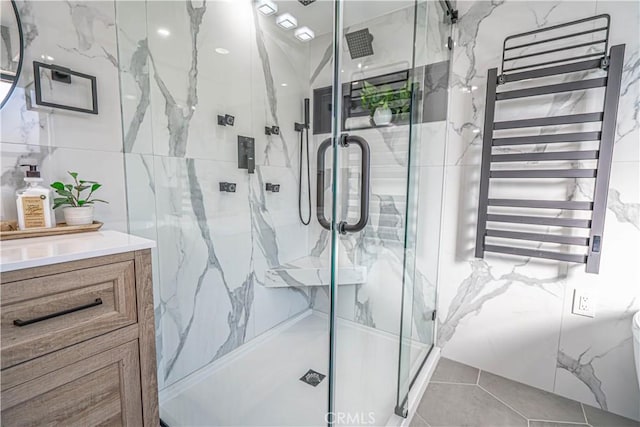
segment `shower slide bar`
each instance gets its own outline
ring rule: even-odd
[[[598,273],[601,252],[622,73],[625,45],[612,45],[607,56],[610,17],[605,14],[552,27],[507,37],[503,45],[502,72],[495,68],[488,70],[475,255],[481,259],[488,252],[585,264],[587,273]],[[514,99],[529,99],[540,96],[591,90],[604,87],[603,111],[503,121],[495,121],[496,103],[503,102],[501,109],[520,108],[508,102]],[[566,184],[565,179],[592,179],[594,183],[593,199],[589,201],[557,200],[537,200],[533,197],[527,198],[528,187],[522,185],[521,199],[501,198],[496,194],[500,189],[495,187],[489,199],[490,188],[497,182],[523,183],[522,179],[536,179],[546,187]],[[588,78],[584,75],[572,75],[571,81],[549,85],[539,84],[537,79],[553,76],[567,77],[573,72],[606,71],[605,77]],[[594,161],[596,166],[572,168],[536,168],[537,162],[578,161]],[[550,60],[544,56],[555,53],[567,55],[567,50],[588,47],[601,49],[604,43],[604,51],[566,59]],[[600,130],[557,133],[547,126],[578,125],[583,124],[600,125]],[[589,218],[572,218],[544,215],[550,208],[564,212],[589,212]],[[564,47],[558,46],[558,42],[570,42],[577,36],[592,35],[604,31],[607,37],[594,37],[590,43],[574,43]],[[561,244],[558,249],[550,251],[518,246],[522,242]],[[577,148],[550,151],[538,144],[558,144],[575,143]],[[528,80],[528,87],[498,91],[498,86]],[[528,147],[535,149],[530,152],[503,153],[504,148]],[[537,130],[539,135],[517,136],[513,132]],[[494,131],[508,130],[512,133],[507,137],[495,137]],[[522,60],[542,57],[542,62],[523,65]],[[590,141],[598,141],[597,150],[591,145],[586,149],[578,148]],[[572,29],[570,34],[557,35],[562,29]],[[497,209],[510,208],[508,214],[500,213]],[[576,230],[585,230],[585,235],[575,235]],[[601,56],[597,59],[575,60],[594,56]],[[594,29],[583,30],[585,25],[594,25]],[[555,230],[539,231],[541,226]],[[582,31],[572,30],[577,26],[582,26]],[[539,53],[531,52],[532,48],[540,49]],[[606,25],[597,24],[604,19]],[[497,153],[492,147],[500,147]],[[553,178],[560,181],[545,181]]]
[[[338,231],[342,234],[361,231],[367,225],[369,217],[370,193],[370,147],[367,141],[362,137],[346,134],[342,134],[339,139],[338,144],[340,147],[347,148],[350,144],[354,144],[360,148],[361,152],[361,176],[360,199],[360,219],[354,224],[350,224],[345,221],[338,222]],[[327,220],[324,214],[325,170],[325,157],[327,150],[332,146],[332,138],[327,138],[319,145],[317,156],[317,187],[316,191],[317,213],[317,219],[321,226],[327,230],[331,230],[331,222]]]

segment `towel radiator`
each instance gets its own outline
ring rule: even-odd
[[[496,67],[488,70],[475,256],[481,258],[488,252],[586,264],[587,273],[598,273],[603,243],[603,234],[625,45],[611,46],[608,55],[610,19],[609,14],[592,17],[507,37],[503,45],[501,74]],[[496,121],[496,104],[511,100],[578,91],[584,91],[605,87],[602,111],[503,121]],[[519,180],[526,179],[590,178],[595,180],[592,201],[556,200],[541,200],[527,197],[527,187],[523,186],[521,199],[499,198],[489,194],[495,180]],[[532,168],[529,162],[580,161],[593,160],[598,165],[593,168]],[[573,149],[561,151],[549,151],[539,144],[574,143],[582,144],[589,141],[598,141],[598,149]],[[555,209],[563,211],[590,211],[590,219],[579,219],[539,215],[539,209]],[[573,125],[600,122],[598,131],[550,133],[551,126]],[[562,234],[532,231],[535,226],[553,226],[563,230]],[[495,213],[495,209],[524,208],[527,214],[520,215]],[[531,152],[503,153],[502,146],[518,150],[524,147],[535,147]],[[551,251],[538,249],[542,243],[561,244],[560,249]],[[526,129],[533,130],[537,128],[539,132],[534,136],[512,135]],[[553,84],[539,83],[549,78],[563,78],[562,82]],[[568,235],[565,230],[583,229],[583,235]],[[595,70],[603,70],[606,74],[601,77],[587,76]],[[507,137],[495,136],[496,131],[512,132]],[[535,242],[535,248],[521,246],[523,241]],[[502,85],[516,86],[508,90],[498,91]],[[582,248],[582,253],[569,249],[577,246]],[[503,165],[513,165],[506,170]],[[506,243],[491,243],[497,240]]]

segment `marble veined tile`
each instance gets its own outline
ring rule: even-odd
[[[95,203],[94,208],[95,219],[104,223],[104,228],[114,230],[127,232],[127,213],[124,177],[124,167],[121,153],[113,152],[97,152],[93,151],[20,144],[2,143],[0,147],[2,154],[2,220],[17,220],[17,214],[15,200],[15,190],[24,187],[25,168],[18,165],[25,163],[37,163],[40,167],[43,180],[43,185],[47,186],[54,181],[72,182],[72,178],[68,175],[68,171],[77,171],[82,179],[99,181],[103,186],[96,195],[110,203]],[[58,208],[55,213],[58,222],[64,222],[62,210]],[[95,162],[96,156],[100,156],[100,162]]]
[[[487,254],[484,259],[474,259],[476,225],[475,221],[477,197],[473,188],[479,172],[473,167],[450,167],[445,172],[446,188],[440,249],[439,282],[444,285],[439,287],[438,326],[438,344],[444,348],[444,356],[549,391],[553,390],[555,367],[564,295],[563,279],[566,274],[560,264],[530,259],[500,257]]]
[[[640,164],[633,162],[615,162],[612,168],[603,243],[608,242],[603,248],[599,275],[586,274],[581,267],[570,270],[568,278],[571,285],[565,289],[565,307],[563,318],[563,328],[559,345],[556,387],[557,392],[568,397],[632,418],[640,418],[639,407],[640,392],[636,380],[630,327],[633,314],[640,309],[640,292],[637,287],[640,280],[640,268],[635,260],[640,252],[640,218],[637,213],[640,205]],[[596,317],[590,318],[570,314],[574,289],[591,291],[596,301]],[[590,191],[581,187],[580,191]]]
[[[306,247],[305,241],[297,241],[278,206],[277,197],[290,197],[295,187],[284,181],[281,193],[268,193],[264,190],[265,178],[261,167],[252,176],[230,164],[217,161],[155,157],[159,252],[161,304],[163,308],[163,343],[166,357],[165,376],[168,384],[208,364],[286,319],[309,307],[309,294],[295,287],[279,290],[266,289],[259,285],[264,282],[267,269],[280,264],[280,257],[294,250],[295,245]],[[236,182],[236,193],[220,192],[218,182]],[[283,177],[274,170],[263,172],[272,178]]]
[[[440,260],[439,343],[444,346],[444,355],[525,383],[638,420],[638,392],[634,371],[629,323],[632,313],[638,310],[637,276],[638,240],[638,131],[637,114],[638,30],[631,22],[637,21],[639,7],[636,2],[542,2],[528,3],[506,1],[502,2],[458,2],[460,21],[452,30],[456,47],[453,52],[448,125],[445,208]],[[585,274],[584,266],[486,254],[483,260],[474,259],[476,212],[487,69],[498,66],[504,36],[574,20],[576,7],[587,16],[608,12],[612,18],[611,44],[625,43],[626,47],[620,103],[604,236],[609,245],[603,249],[599,275]],[[499,120],[529,117],[569,114],[599,110],[595,99],[603,93],[599,90],[589,94],[558,94],[536,101],[507,103],[510,108],[497,108]],[[531,198],[567,200],[592,200],[593,185],[588,179],[563,182],[532,182],[530,186],[496,185],[492,197],[521,198],[523,187]],[[594,291],[596,302],[596,318],[585,318],[570,314],[574,288]],[[587,149],[582,146],[563,145],[553,149]],[[532,303],[545,317],[540,319],[530,310]],[[484,341],[478,338],[488,329],[492,330]],[[585,124],[571,131],[591,130]],[[586,167],[582,163],[558,167]],[[474,347],[473,355],[463,350]],[[460,268],[471,272],[465,277]],[[560,232],[549,227],[545,232]],[[544,132],[558,132],[557,127]]]
[[[114,2],[98,1],[87,3],[43,1],[19,1],[17,4],[25,32],[24,64],[16,91],[0,113],[3,125],[0,134],[1,141],[7,142],[79,149],[90,149],[104,151],[122,151],[122,144],[119,96],[113,96],[113,89],[119,86]],[[33,90],[33,60],[65,67],[97,77],[98,115],[79,113],[45,107],[28,108],[26,97],[31,97],[35,106]],[[56,94],[56,99],[73,98],[68,101],[85,104],[89,103],[88,97],[65,92]],[[44,81],[45,89],[49,83]]]
[[[123,138],[123,152],[153,153],[153,142],[150,104],[151,78],[149,71],[150,60],[146,21],[146,2],[115,2],[118,36],[118,47],[120,78],[120,94],[122,110]]]

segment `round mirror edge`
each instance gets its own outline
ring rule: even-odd
[[[0,109],[2,109],[11,97],[19,81],[23,64],[24,54],[24,38],[21,21],[17,5],[15,0],[10,0],[14,13],[16,20],[19,38],[19,44],[20,56],[19,56],[15,79],[11,87],[8,91],[4,99],[0,100]]]

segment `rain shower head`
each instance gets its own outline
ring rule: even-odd
[[[317,0],[298,0],[303,6],[307,6],[312,3],[316,1]]]
[[[374,53],[372,45],[373,37],[370,33],[368,28],[345,34],[346,39],[349,51],[352,59],[355,59],[367,56],[373,55]]]

